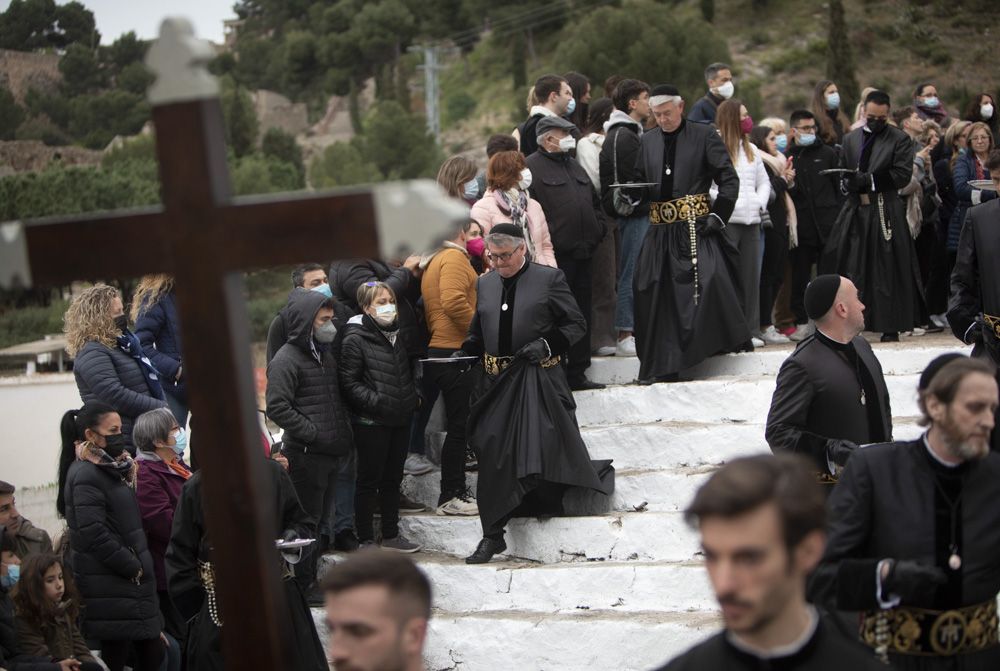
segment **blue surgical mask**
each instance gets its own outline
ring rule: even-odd
[[[7,567],[8,575],[2,578],[2,583],[5,588],[10,589],[18,582],[20,574],[20,565],[14,564],[9,564]]]
[[[786,134],[780,134],[775,137],[775,141],[777,150],[783,153],[786,151],[788,143],[788,139]]]
[[[477,180],[474,179],[464,184],[463,195],[466,200],[474,200],[478,199],[479,191],[479,185]]]
[[[176,453],[179,459],[182,457],[188,445],[188,437],[184,428],[179,428],[177,432],[174,436],[175,440],[175,444],[170,448]]]
[[[937,107],[940,103],[939,97],[934,96],[930,96],[923,99],[923,105],[930,108]]]
[[[576,108],[576,102],[575,98],[571,98],[567,106],[566,115],[572,115]]]
[[[840,108],[841,101],[840,94],[837,92],[830,94],[826,96],[826,104],[828,109],[832,110]]]
[[[312,290],[322,294],[328,298],[332,299],[333,297],[332,291],[328,283],[325,283],[312,288]]]
[[[814,144],[816,139],[816,134],[814,133],[810,134],[800,133],[797,136],[797,143],[801,146],[810,146]]]

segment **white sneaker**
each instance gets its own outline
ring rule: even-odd
[[[435,466],[425,456],[417,454],[409,454],[404,464],[404,474],[414,476],[424,475],[435,470]]]
[[[930,315],[930,319],[932,323],[936,326],[943,328],[948,328],[948,323],[946,315],[947,314],[941,313],[942,314]]]
[[[911,336],[916,337],[924,336],[926,334],[926,330],[922,328],[918,327],[914,327],[911,333]]]
[[[767,327],[758,337],[768,344],[787,344],[791,342],[789,338],[778,332],[773,325]]]
[[[629,336],[626,338],[618,341],[616,348],[616,356],[632,357],[636,357],[636,345],[634,336]]]
[[[468,490],[466,492],[453,498],[438,506],[436,511],[438,515],[447,516],[479,516],[479,509],[477,503]]]
[[[761,348],[765,347],[766,343],[761,339],[755,336],[751,338],[751,343],[754,348]]]
[[[795,331],[787,337],[794,342],[799,342],[803,340],[814,332],[815,328],[813,324],[811,322],[804,324],[798,324]]]
[[[596,356],[605,357],[609,357],[615,355],[617,351],[617,347],[613,346],[604,346],[597,349],[595,353]]]

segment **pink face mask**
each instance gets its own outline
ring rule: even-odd
[[[466,241],[466,248],[470,255],[474,257],[481,257],[485,249],[485,243],[483,238],[474,238]]]
[[[744,135],[749,135],[754,127],[754,122],[752,117],[748,116],[740,121],[741,130]]]

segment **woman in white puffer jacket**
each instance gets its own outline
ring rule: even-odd
[[[716,121],[720,134],[740,179],[739,196],[733,212],[724,231],[725,236],[739,252],[739,279],[743,289],[743,308],[748,330],[752,333],[759,332],[759,287],[761,262],[763,254],[761,230],[761,212],[766,211],[771,191],[770,182],[758,151],[749,140],[749,134],[753,127],[753,121],[746,109],[739,100],[729,99],[718,106]],[[765,343],[755,337],[752,341],[753,347],[762,347]],[[713,201],[717,193],[717,186],[713,184],[711,194]]]

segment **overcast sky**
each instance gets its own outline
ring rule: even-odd
[[[221,43],[223,38],[223,19],[236,18],[233,10],[234,0],[81,0],[84,5],[94,13],[103,44],[109,44],[123,33],[133,30],[140,38],[149,39],[156,37],[160,21],[167,15],[180,15],[192,20],[197,36]],[[10,0],[0,0],[0,10],[5,10],[10,4]],[[57,0],[57,4],[65,4],[66,0]]]

